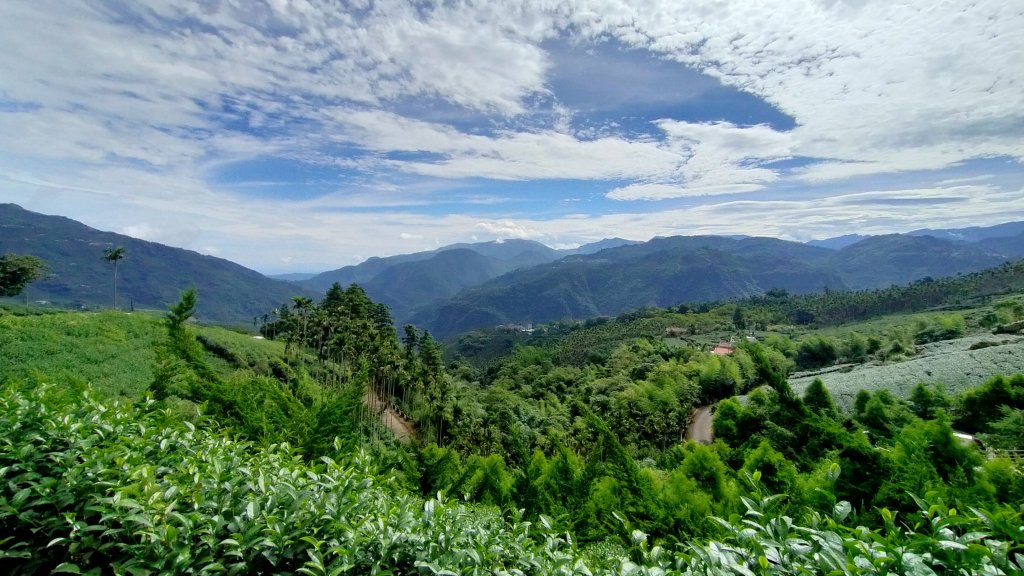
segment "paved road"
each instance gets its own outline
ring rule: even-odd
[[[706,406],[695,409],[691,416],[689,425],[686,431],[685,438],[703,444],[710,444],[713,442],[712,421],[712,406]]]

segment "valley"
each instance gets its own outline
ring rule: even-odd
[[[979,531],[992,513],[1021,523],[1012,506],[1024,493],[1018,470],[1019,414],[1024,408],[1024,261],[971,273],[858,292],[792,293],[779,289],[738,299],[633,309],[614,317],[486,329],[457,336],[443,346],[412,324],[396,331],[388,306],[373,301],[361,287],[332,285],[320,302],[297,296],[269,322],[231,329],[194,321],[202,296],[188,289],[166,313],[60,311],[13,302],[0,307],[0,379],[7,408],[4,435],[14,447],[27,410],[41,411],[40,429],[61,437],[88,433],[76,418],[122,426],[140,423],[139,443],[181,436],[208,447],[222,433],[233,439],[202,459],[166,460],[196,470],[222,466],[215,458],[261,459],[269,474],[300,474],[320,484],[311,490],[325,503],[341,498],[403,534],[403,560],[380,555],[363,545],[384,536],[358,528],[322,528],[342,546],[317,557],[313,540],[274,541],[278,554],[256,558],[255,533],[215,531],[238,543],[239,568],[265,564],[268,570],[390,566],[461,565],[472,526],[491,522],[488,542],[508,554],[488,557],[487,566],[514,566],[532,554],[541,567],[568,560],[595,573],[618,573],[628,556],[651,566],[710,566],[678,551],[742,546],[729,527],[786,517],[805,524],[831,514],[831,533],[852,562],[860,539],[886,528],[885,510],[912,515],[928,502],[986,511],[963,519]],[[61,510],[101,526],[145,520],[165,531],[211,521],[200,505],[188,520],[158,521],[161,500],[151,500],[129,520],[112,509],[96,517],[75,503],[23,498],[34,483],[8,466],[7,500],[16,504],[0,520],[16,538],[0,563],[16,571],[91,566],[76,555],[55,555],[51,564],[17,555],[36,546],[34,532],[63,543],[58,524],[27,525]],[[101,465],[116,495],[133,489],[109,463],[121,451],[98,437],[81,437],[95,451],[67,457]],[[284,496],[263,489],[235,494],[241,520],[274,511]],[[162,544],[122,547],[132,562],[168,570]],[[433,513],[451,518],[452,544],[426,550]],[[321,503],[290,508],[289,529],[307,531]],[[1011,566],[1012,557],[987,547],[964,566]],[[988,452],[952,442],[954,429],[981,435]],[[19,452],[0,452],[31,475],[45,473]],[[182,488],[178,479],[165,475],[148,489],[171,493]],[[923,535],[904,524],[900,537],[924,546]],[[669,556],[649,555],[648,540],[677,551]],[[333,486],[378,485],[373,496]],[[552,544],[552,535],[565,533],[580,544]],[[527,536],[520,521],[548,527]],[[994,544],[1016,533],[994,532],[987,538]],[[200,551],[208,545],[198,539],[187,546]]]
[[[158,0],[0,0],[0,576],[1024,576],[1024,140],[1024,11],[1021,0],[757,1],[692,0]]]

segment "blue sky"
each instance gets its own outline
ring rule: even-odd
[[[860,0],[749,2],[650,0],[473,1],[449,2],[275,0],[244,2],[155,0],[148,2],[13,0],[0,4],[0,201],[81,220],[91,226],[221,256],[268,273],[328,270],[373,256],[410,252],[463,241],[526,237],[562,248],[613,236],[640,239],[673,234],[751,234],[802,240],[840,235],[991,224],[1024,218],[1024,34],[1024,15],[1014,2],[887,2]]]

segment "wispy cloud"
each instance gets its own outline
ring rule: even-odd
[[[255,267],[303,269],[347,263],[351,257],[411,250],[480,237],[529,237],[566,245],[613,235],[641,238],[676,232],[772,233],[794,237],[995,222],[1021,216],[1024,117],[1023,16],[1012,1],[735,3],[657,0],[562,0],[541,5],[523,0],[474,0],[452,3],[295,0],[234,3],[13,0],[0,6],[0,198],[104,228],[220,254]],[[279,161],[273,178],[244,172],[267,159]],[[577,214],[551,211],[570,202]],[[995,171],[992,159],[1006,159],[1006,167]]]

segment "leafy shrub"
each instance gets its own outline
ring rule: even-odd
[[[936,316],[929,322],[921,321],[915,334],[915,343],[922,344],[958,338],[963,336],[966,330],[966,324],[963,316],[957,315]]]
[[[805,524],[779,512],[780,496],[767,496],[756,472],[751,479],[754,495],[741,501],[747,513],[733,522],[711,519],[724,532],[720,541],[689,541],[673,551],[649,543],[645,533],[627,527],[632,550],[609,546],[579,550],[570,535],[555,531],[547,518],[530,525],[514,513],[505,519],[494,510],[433,498],[425,500],[402,492],[377,473],[365,456],[307,464],[285,444],[263,448],[229,439],[217,430],[171,421],[151,404],[139,408],[100,404],[87,396],[71,397],[46,386],[25,394],[6,386],[0,394],[0,571],[13,575],[55,572],[101,574],[414,574],[878,574],[1018,574],[1024,567],[1019,551],[1024,544],[1020,513],[1008,508],[960,513],[932,500],[917,500],[918,520],[897,523],[894,514],[882,509],[883,530],[843,526],[851,506],[839,501],[829,515],[813,513]],[[610,533],[621,533],[624,521],[611,513],[630,493],[621,488],[650,482],[634,471],[635,479],[603,477],[581,515],[601,520]],[[667,481],[682,503],[698,504],[701,496],[683,476]]]

